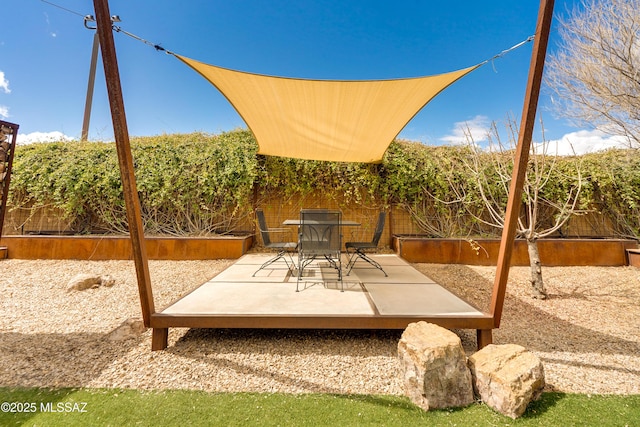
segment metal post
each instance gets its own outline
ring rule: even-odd
[[[554,0],[541,0],[537,23],[528,81],[524,103],[518,143],[516,151],[503,232],[498,257],[490,311],[493,317],[495,328],[499,327],[502,313],[508,276],[518,220],[524,181],[526,176],[528,160],[544,66],[545,59],[553,13]]]
[[[108,0],[94,0],[98,36],[100,44],[113,125],[125,203],[136,271],[144,325],[149,328],[151,315],[155,312],[144,234],[141,217],[141,210],[136,185],[135,176],[120,80],[109,9]]]
[[[88,140],[89,127],[92,105],[93,96],[95,81],[99,42],[98,32],[95,32],[93,39],[93,44],[89,75],[87,90],[84,113],[83,123],[81,136],[81,140],[84,141]]]

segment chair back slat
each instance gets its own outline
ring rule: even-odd
[[[265,247],[270,245],[271,241],[263,210],[261,209],[256,209],[256,215],[263,243]]]
[[[300,211],[300,229],[299,250],[304,255],[325,255],[329,256],[339,252],[342,244],[340,227],[341,221],[341,211],[323,210],[306,209]]]
[[[379,214],[378,221],[374,234],[372,241],[372,243],[376,245],[377,246],[379,242],[383,232],[385,223],[386,213],[384,212],[380,212]]]

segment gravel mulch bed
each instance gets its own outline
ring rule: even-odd
[[[119,387],[145,389],[188,389],[218,391],[362,393],[371,394],[403,394],[397,359],[397,343],[402,331],[195,330],[172,328],[169,335],[169,349],[158,352],[150,352],[151,333],[147,331],[138,337],[122,341],[111,341],[111,333],[126,320],[141,317],[133,262],[127,261],[97,261],[17,260],[1,260],[0,293],[0,384],[4,386],[89,387]],[[528,267],[514,267],[511,271],[501,328],[494,332],[494,343],[518,343],[536,353],[543,360],[549,389],[568,392],[640,394],[640,270],[632,267],[548,267],[543,270],[550,298],[544,301],[532,299],[528,291]],[[233,261],[214,260],[210,261],[150,261],[156,306],[162,308],[227,267]],[[483,309],[488,308],[494,268],[453,265],[415,264],[416,268],[459,295]],[[67,291],[68,280],[80,273],[109,274],[115,279],[115,285],[80,291]],[[469,354],[475,350],[475,331],[458,331]]]

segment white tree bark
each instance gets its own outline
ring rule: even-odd
[[[537,243],[537,239],[533,238],[531,239],[527,239],[527,245],[530,263],[531,273],[532,297],[539,299],[546,299],[547,295],[543,279],[541,263]]]

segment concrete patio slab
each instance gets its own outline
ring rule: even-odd
[[[397,283],[393,284],[369,283],[365,287],[380,315],[404,315],[427,316],[476,316],[482,313],[439,285],[433,284]]]
[[[166,315],[220,316],[228,315],[321,316],[371,316],[375,315],[438,316],[476,316],[482,313],[416,270],[408,263],[395,255],[375,255],[376,260],[381,263],[389,276],[385,278],[380,270],[373,268],[366,262],[358,262],[349,276],[343,276],[344,293],[337,279],[336,271],[324,260],[315,261],[305,271],[299,286],[300,291],[296,293],[297,271],[288,270],[284,261],[279,261],[253,275],[259,266],[274,255],[270,254],[246,254],[231,266],[192,292],[162,311]]]
[[[357,285],[348,287],[342,293],[338,287],[319,284],[306,287],[302,292],[295,292],[295,287],[288,283],[248,283],[220,282],[210,281],[163,311],[167,314],[187,313],[199,315],[219,315],[240,314],[263,315],[336,315],[359,314],[372,315],[374,311],[361,287]]]

